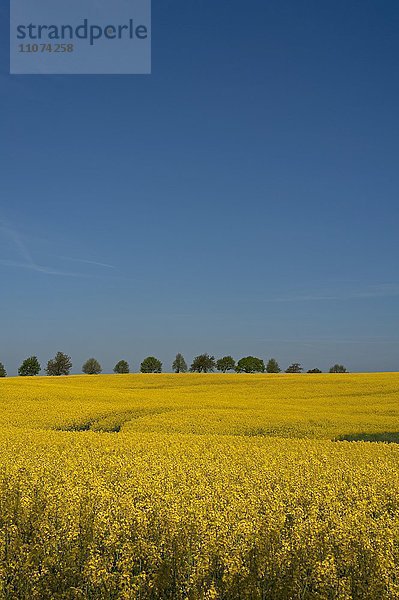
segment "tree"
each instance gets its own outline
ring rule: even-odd
[[[141,373],[161,373],[162,371],[162,362],[156,358],[152,356],[148,356],[150,357],[145,358],[141,364],[140,369]]]
[[[128,374],[130,371],[128,362],[125,360],[120,360],[115,366],[113,370],[115,374]]]
[[[329,373],[347,373],[347,369],[342,365],[338,364],[335,364],[334,366],[330,368]]]
[[[266,372],[269,373],[279,373],[282,371],[281,370],[278,363],[276,359],[272,358],[268,361],[266,368]]]
[[[310,370],[308,370],[307,373],[311,374],[322,373],[322,371],[320,369],[316,368]]]
[[[67,355],[61,352],[57,352],[54,359],[49,360],[47,364],[47,368],[45,370],[48,376],[54,376],[69,375],[72,365],[71,358]]]
[[[90,375],[100,374],[102,372],[102,368],[99,362],[94,358],[90,358],[83,364],[82,369],[83,373]]]
[[[18,374],[21,376],[35,376],[39,374],[41,367],[39,362],[36,356],[32,356],[25,359],[21,365],[18,370]]]
[[[226,373],[226,372],[231,370],[235,370],[236,364],[234,359],[229,355],[223,357],[218,360],[217,359],[216,366],[217,370]]]
[[[303,370],[302,366],[298,363],[293,363],[287,368],[285,372],[288,373],[301,373]]]
[[[175,373],[183,373],[187,372],[187,365],[185,360],[182,354],[178,353],[173,363],[172,367]]]
[[[3,364],[0,361],[0,377],[6,377],[7,375],[6,370]]]
[[[249,356],[243,358],[239,360],[236,367],[236,371],[240,373],[242,372],[247,373],[265,372],[265,365],[263,360],[253,356]]]
[[[195,357],[191,365],[190,370],[192,372],[205,373],[209,372],[213,372],[216,366],[215,360],[214,356],[210,356],[209,354],[205,353]]]

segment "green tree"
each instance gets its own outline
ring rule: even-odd
[[[57,352],[54,358],[48,361],[47,366],[45,370],[48,376],[54,376],[69,375],[72,365],[71,358],[67,355],[61,352]]]
[[[256,357],[250,356],[246,356],[248,357],[241,358],[238,362],[236,367],[236,371],[240,373],[242,372],[247,373],[254,373],[259,372],[263,373],[265,370],[265,365],[263,360]]]
[[[162,371],[162,362],[156,358],[152,356],[148,356],[150,357],[145,358],[141,364],[140,369],[141,373],[161,373]]]
[[[339,364],[335,364],[334,366],[330,368],[329,373],[347,373],[347,368],[346,370],[345,366]]]
[[[320,369],[316,368],[309,370],[306,372],[310,374],[313,373],[322,373],[322,371]]]
[[[186,373],[187,371],[187,365],[185,360],[182,354],[180,353],[179,352],[176,356],[174,361],[172,367],[175,373]]]
[[[99,362],[94,358],[89,358],[84,364],[82,367],[82,372],[89,375],[94,375],[99,374],[102,372],[102,368]]]
[[[1,362],[0,365],[0,377],[6,377],[7,375],[6,370],[3,364]]]
[[[268,361],[268,362],[266,366],[266,372],[269,373],[279,373],[282,371],[281,370],[278,363],[276,359],[272,358]]]
[[[236,365],[235,361],[232,357],[232,356],[228,355],[221,358],[217,360],[216,365],[217,370],[226,373],[226,372],[231,370],[235,370]]]
[[[115,374],[128,374],[130,371],[128,362],[125,360],[120,360],[115,366],[113,370]]]
[[[301,367],[300,363],[293,363],[287,368],[285,372],[288,373],[292,373],[297,374],[302,372],[303,370],[302,365]]]
[[[190,370],[192,372],[205,373],[209,372],[213,372],[216,366],[215,360],[214,356],[210,356],[209,354],[205,353],[195,357],[191,365]]]
[[[21,376],[35,376],[39,374],[41,367],[39,362],[36,356],[32,356],[25,359],[21,365],[18,370],[18,374]]]

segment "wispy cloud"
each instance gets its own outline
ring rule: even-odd
[[[290,302],[306,302],[329,301],[338,301],[356,299],[378,298],[399,296],[399,284],[395,283],[384,283],[380,284],[370,285],[360,289],[343,290],[333,291],[316,291],[309,293],[293,293],[275,297],[263,298],[259,302],[271,303]]]
[[[1,237],[8,239],[11,243],[18,256],[18,260],[5,258],[0,258],[0,265],[7,267],[25,269],[53,276],[59,276],[85,278],[93,276],[88,273],[68,271],[50,266],[40,264],[35,261],[21,233],[3,220],[0,223],[0,233]],[[114,267],[109,264],[81,258],[58,257],[59,259],[71,261],[78,263],[113,269]]]
[[[57,257],[62,260],[67,261],[85,264],[101,267],[106,268],[115,269],[115,266],[107,263],[90,260],[87,259],[77,258],[68,257],[62,256]]]
[[[31,255],[26,246],[21,235],[13,228],[5,224],[3,220],[0,224],[0,232],[10,240],[12,241],[18,253],[28,265],[35,265]]]
[[[34,271],[50,275],[64,276],[75,277],[87,277],[87,275],[82,273],[64,271],[55,269],[50,267],[43,266],[35,263],[21,262],[12,260],[4,259],[0,259],[0,265],[8,267],[13,267],[31,270]]]

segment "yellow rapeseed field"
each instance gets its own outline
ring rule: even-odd
[[[311,600],[399,600],[399,445],[385,441],[399,441],[399,374],[291,375],[132,375],[13,378],[0,380],[0,599],[42,599]]]

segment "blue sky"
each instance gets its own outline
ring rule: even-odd
[[[35,353],[43,364],[60,349],[71,355],[77,373],[86,357],[95,356],[109,372],[118,360],[125,357],[135,371],[146,354],[158,355],[167,371],[176,353],[182,352],[189,363],[195,354],[276,357],[284,368],[293,361],[325,370],[338,361],[353,371],[399,370],[398,186],[399,182],[399,4],[395,1],[284,1],[213,2],[153,1],[153,73],[149,76],[9,76],[8,13],[1,8],[0,55],[0,315],[0,360],[13,375],[23,358]]]

